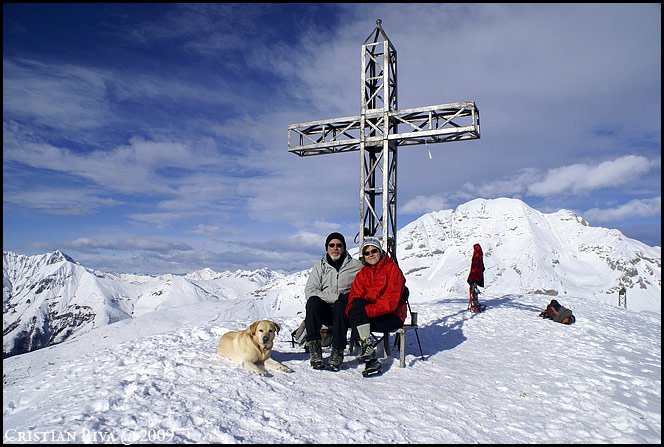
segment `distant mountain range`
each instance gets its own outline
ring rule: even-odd
[[[413,302],[467,297],[467,277],[474,244],[479,243],[484,250],[485,284],[484,294],[542,294],[561,299],[566,295],[583,297],[617,305],[618,289],[626,287],[628,309],[661,312],[661,247],[652,247],[624,236],[620,231],[590,226],[574,213],[564,210],[546,215],[515,199],[477,199],[450,210],[428,213],[398,231],[397,258],[407,280]],[[62,252],[55,252],[31,257],[3,251],[3,357],[20,354],[62,342],[83,332],[127,318],[139,318],[142,314],[163,308],[189,305],[204,301],[241,300],[243,312],[256,306],[294,315],[303,311],[305,299],[303,294],[308,271],[289,274],[263,269],[253,271],[215,272],[207,268],[182,276],[169,274],[157,276],[101,273],[84,267]]]

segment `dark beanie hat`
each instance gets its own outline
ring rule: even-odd
[[[344,249],[346,249],[346,243],[343,235],[337,232],[332,232],[326,239],[325,246],[326,250],[330,241],[334,239],[337,239],[341,241],[343,245]]]

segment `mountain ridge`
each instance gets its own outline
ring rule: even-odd
[[[486,292],[541,294],[560,298],[567,295],[582,296],[617,305],[617,294],[620,287],[627,287],[628,309],[661,312],[661,248],[648,246],[625,236],[617,230],[593,227],[571,211],[562,210],[549,214],[540,213],[519,199],[475,199],[454,209],[427,213],[398,231],[397,258],[407,280],[413,302],[435,299],[467,298],[467,279],[473,243],[480,243],[484,251]],[[62,251],[34,256],[3,252],[3,358],[59,343],[84,332],[128,318],[136,318],[159,309],[222,300],[252,301],[254,308],[271,309],[275,312],[298,314],[303,312],[305,301],[303,292],[308,270],[289,274],[262,269],[252,271],[218,272],[206,268],[184,275],[161,275],[107,274],[83,267]],[[357,257],[357,248],[350,251]]]
[[[661,247],[652,247],[627,237],[617,230],[591,226],[581,217],[568,210],[562,210],[549,214],[541,213],[517,199],[476,199],[461,205],[455,209],[428,213],[400,229],[397,245],[397,258],[410,284],[426,288],[438,275],[446,279],[442,286],[448,294],[467,295],[466,278],[474,244],[479,243],[484,250],[485,278],[486,291],[506,293],[540,293],[556,296],[571,294],[591,297],[607,303],[617,303],[618,290],[624,285],[633,309],[661,311]]]

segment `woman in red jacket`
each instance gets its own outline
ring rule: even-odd
[[[405,278],[401,270],[388,254],[383,252],[379,239],[374,237],[366,237],[363,242],[361,250],[363,266],[356,276],[350,290],[346,311],[351,329],[356,329],[361,343],[361,351],[357,361],[367,362],[367,368],[374,364],[380,369],[380,365],[376,360],[375,348],[370,338],[372,327],[375,332],[392,332],[403,326],[407,313],[407,304],[402,298],[405,286]]]

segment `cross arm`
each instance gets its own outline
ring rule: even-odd
[[[479,112],[474,102],[463,102],[408,109],[393,112],[390,116],[394,123],[401,125],[398,133],[388,135],[388,140],[395,140],[401,146],[429,143],[456,141],[480,138],[480,131]]]
[[[480,138],[479,112],[474,102],[462,102],[393,111],[386,113],[391,125],[385,126],[385,114],[380,111],[373,111],[365,115],[365,143],[377,143],[385,139],[385,132],[388,132],[387,139],[401,145],[411,145],[455,141]],[[356,151],[360,149],[362,115],[328,120],[322,120],[290,125],[288,129],[288,150],[300,156],[307,156],[334,153]],[[389,129],[395,128],[400,124],[404,130],[399,132],[389,133]]]
[[[339,118],[331,120],[322,120],[290,125],[288,128],[288,150],[300,156],[318,155],[328,153],[346,152],[359,150],[360,136],[360,116]]]

